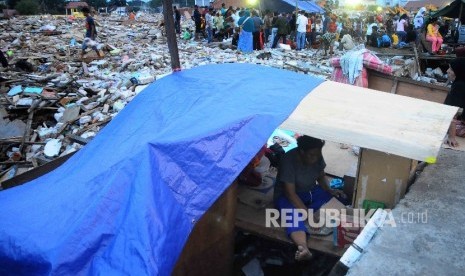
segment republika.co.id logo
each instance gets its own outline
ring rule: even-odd
[[[371,216],[377,211],[374,209],[366,211],[363,209],[341,209],[326,209],[315,212],[311,209],[306,210],[302,209],[279,209],[266,208],[266,227],[297,227],[300,222],[308,222],[309,226],[315,228],[323,227],[328,227],[328,228],[340,226],[345,227],[365,227]],[[419,213],[409,212],[402,212],[397,222],[390,209],[384,209],[387,213],[383,226],[397,227],[397,223],[427,223],[427,211]]]

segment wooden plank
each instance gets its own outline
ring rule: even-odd
[[[77,143],[81,145],[85,145],[91,140],[83,138],[79,136],[73,134],[69,134],[65,136],[72,141]]]
[[[294,245],[287,235],[284,228],[266,227],[265,220],[265,209],[260,209],[258,210],[241,202],[238,202],[237,207],[236,220],[235,224],[238,229],[258,236],[267,239],[290,245]],[[335,256],[342,256],[345,250],[333,245],[332,235],[322,237],[320,236],[313,236],[309,237],[308,241],[309,249]],[[268,206],[268,208],[273,208],[272,206]]]
[[[399,77],[390,76],[373,71],[370,70],[368,75],[369,81],[368,81],[370,89],[374,89],[380,91],[392,93],[394,89],[392,83],[396,81],[398,82],[395,88],[395,94],[439,103],[443,103],[447,95],[449,88],[442,86],[435,85],[423,82],[420,82],[410,79]]]
[[[303,99],[295,110],[280,127],[304,134],[335,142],[355,145],[422,161],[434,162],[450,124],[458,108],[436,103],[391,94],[334,82],[326,81],[317,87]]]
[[[11,188],[25,183],[33,180],[53,170],[58,167],[77,152],[73,152],[58,158],[43,165],[30,170],[22,174],[12,178],[2,183],[2,187],[5,189]]]
[[[396,94],[397,92],[398,82],[399,82],[396,78],[395,80],[394,78],[393,83],[390,93],[392,94]]]
[[[195,225],[181,254],[171,275],[230,275],[233,267],[234,241],[234,222],[236,213],[237,195],[237,183],[233,183],[208,210]]]
[[[421,70],[419,59],[418,50],[417,52],[417,47],[413,47],[415,56],[415,59],[417,67],[417,73],[420,77],[422,75]]]
[[[357,190],[356,197],[354,201],[354,208],[362,208],[363,200],[370,200],[385,203],[387,208],[393,208],[405,194],[412,166],[412,160],[410,159],[369,149],[361,149],[361,158],[357,181]]]
[[[26,126],[25,132],[22,138],[20,147],[19,148],[20,153],[24,156],[24,146],[26,141],[29,141],[30,136],[30,132],[33,118],[34,114],[34,109],[32,109],[29,113]]]

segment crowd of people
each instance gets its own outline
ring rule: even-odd
[[[431,43],[430,54],[437,54],[446,36],[452,41],[456,41],[458,36],[458,21],[443,20],[439,18],[431,18],[426,8],[422,8],[415,14],[389,14],[382,13],[351,17],[345,13],[339,14],[328,12],[323,14],[300,11],[290,13],[266,11],[262,12],[252,9],[228,7],[223,4],[219,10],[212,7],[194,7],[192,19],[195,23],[195,30],[181,29],[182,14],[175,8],[175,19],[176,31],[182,38],[199,40],[203,39],[207,42],[222,41],[228,38],[232,38],[232,44],[241,51],[247,53],[267,47],[272,48],[279,47],[279,43],[286,44],[297,51],[311,48],[318,49],[324,49],[324,55],[333,53],[335,42],[339,42],[337,47],[348,50],[353,49],[358,42],[374,47],[408,47],[411,42],[419,43],[422,35],[425,40]]]

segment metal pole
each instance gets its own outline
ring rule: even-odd
[[[174,72],[181,70],[180,65],[178,49],[176,35],[174,26],[173,9],[172,4],[172,0],[163,0],[163,11],[164,15],[165,29],[167,40],[170,55],[171,59],[171,67]]]

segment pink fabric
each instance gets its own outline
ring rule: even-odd
[[[391,66],[387,65],[376,56],[369,52],[365,52],[367,53],[364,53],[363,63],[364,67],[380,72],[385,74],[392,75],[392,70]],[[331,58],[329,62],[332,67],[341,67],[340,62],[340,57],[334,57],[336,58]]]
[[[354,85],[356,86],[368,88],[368,75],[367,68],[389,75],[392,75],[392,68],[388,65],[384,63],[376,56],[369,52],[364,53],[362,72],[360,76],[356,78]],[[344,76],[342,70],[340,63],[340,57],[330,58],[330,65],[334,68],[333,72],[331,76],[331,80],[334,81],[347,84],[350,84],[348,78],[349,77]]]
[[[350,84],[349,81],[348,77],[344,76],[341,67],[335,67],[333,71],[331,76],[331,80],[334,81],[341,83]],[[355,79],[355,83],[352,85],[360,87],[368,88],[368,76],[367,69],[363,67],[361,75]]]
[[[440,37],[426,36],[426,40],[432,43],[432,52],[435,53],[439,50],[440,50],[441,46],[443,42],[443,39]]]

